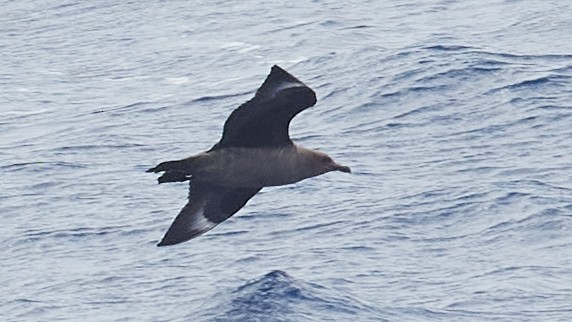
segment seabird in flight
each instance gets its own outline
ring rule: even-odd
[[[190,187],[189,200],[177,216],[158,246],[166,246],[185,242],[206,232],[230,217],[245,205],[248,200],[266,186],[279,186],[293,183],[332,171],[351,172],[350,168],[337,163],[325,153],[308,149],[295,144],[290,139],[288,130],[291,120],[299,113],[315,104],[317,100],[313,90],[281,68],[275,65],[253,98],[234,110],[225,122],[222,138],[208,151],[180,160],[163,162],[146,172],[165,172],[158,178],[159,183],[189,181]]]

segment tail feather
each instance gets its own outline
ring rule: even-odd
[[[158,183],[175,182],[179,182],[188,181],[192,174],[194,166],[194,157],[184,159],[180,160],[169,161],[163,162],[154,167],[147,170],[146,172],[157,173],[164,172],[158,179]]]
[[[189,180],[190,180],[191,176],[182,172],[174,171],[167,171],[161,175],[158,179],[159,184],[163,183],[174,182],[183,182]]]
[[[178,170],[181,171],[182,169],[182,165],[180,160],[176,161],[169,161],[163,162],[156,166],[147,170],[146,172],[151,172],[156,173],[164,171],[174,170]]]

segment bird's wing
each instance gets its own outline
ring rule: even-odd
[[[222,139],[211,149],[231,147],[274,147],[292,144],[288,131],[289,123],[297,114],[316,103],[316,96],[313,90],[281,68],[275,65],[253,98],[233,111],[225,123]]]
[[[158,246],[164,246],[173,245],[187,241],[204,233],[211,229],[234,214],[245,205],[247,201],[255,195],[262,188],[231,188],[218,186],[202,182],[195,182],[195,180],[190,180],[190,187],[189,200],[177,216]]]

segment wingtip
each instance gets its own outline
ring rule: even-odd
[[[203,233],[207,231],[204,231],[200,233],[195,235],[185,236],[181,236],[177,234],[173,234],[169,232],[165,235],[161,241],[157,244],[157,247],[161,247],[177,245],[188,241],[203,234]]]
[[[275,64],[271,67],[271,71],[278,70],[285,72],[285,70],[283,68],[276,64]]]
[[[305,94],[310,93],[312,97],[308,99],[310,106],[315,104],[315,94],[312,89],[311,89],[301,81],[288,72],[277,65],[273,65],[269,74],[263,83],[256,92],[256,96],[260,98],[271,99],[275,98],[278,93],[282,91],[290,91],[294,90],[297,91],[301,90]]]
[[[303,84],[302,82],[287,71],[278,65],[276,65],[276,64],[272,66],[271,71],[269,75],[269,77],[272,75],[280,74],[282,79],[283,78],[294,82]]]
[[[190,240],[188,239],[180,239],[176,240],[172,238],[171,237],[170,239],[168,234],[163,237],[163,238],[157,245],[157,247],[162,247],[176,245],[184,242]]]
[[[156,246],[158,247],[162,247],[172,245],[170,244],[164,243],[163,239],[162,241],[157,244]]]

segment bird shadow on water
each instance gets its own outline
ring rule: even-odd
[[[326,316],[333,318],[355,318],[366,312],[371,315],[373,309],[351,296],[324,287],[313,283],[309,283],[298,280],[281,270],[274,270],[259,278],[248,282],[227,294],[215,296],[216,300],[212,307],[202,314],[203,320],[209,321],[295,321],[312,320],[312,316],[324,318]],[[227,308],[226,311],[221,312],[220,308]]]

